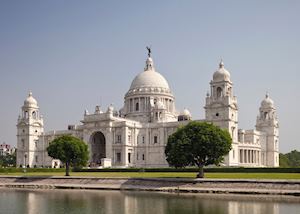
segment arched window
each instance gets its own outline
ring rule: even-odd
[[[218,87],[217,90],[217,98],[219,98],[223,96],[223,91],[221,87]]]
[[[228,89],[228,95],[231,95],[232,89],[230,86]]]
[[[32,112],[32,116],[35,120],[37,116],[37,115],[36,111],[34,111]]]
[[[137,102],[135,106],[135,110],[138,111],[139,111],[139,103]]]
[[[27,112],[26,110],[24,115],[27,120],[28,117],[28,110]]]

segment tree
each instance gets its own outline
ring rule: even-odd
[[[0,157],[0,166],[5,167],[12,167],[16,166],[16,153],[14,152],[15,153],[2,155]]]
[[[87,163],[89,154],[87,145],[81,140],[77,138],[70,135],[65,135],[58,137],[51,142],[50,143],[47,149],[48,155],[53,158],[55,159],[59,159],[61,162],[65,163],[66,169],[66,176],[69,176],[69,172],[70,166],[77,166],[75,167],[81,166],[85,166]]]
[[[228,154],[231,149],[231,144],[232,140],[227,130],[223,130],[216,126],[210,123],[193,121],[189,123],[185,126],[178,128],[176,132],[169,136],[167,145],[165,150],[166,158],[169,164],[175,167],[196,166],[200,169],[197,177],[202,178],[204,177],[203,167],[208,165],[215,164],[217,165],[223,161],[223,156]]]
[[[300,167],[300,152],[296,150],[294,150],[289,153],[285,154],[286,158],[287,156],[288,162],[290,167]]]
[[[300,167],[300,152],[296,150],[292,150],[291,152],[284,154],[280,153],[279,155],[279,159],[280,167]]]
[[[285,167],[289,167],[289,161],[285,154],[280,153],[279,156],[279,163],[280,167],[287,168]]]

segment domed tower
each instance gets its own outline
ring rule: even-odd
[[[17,124],[17,166],[30,166],[28,167],[41,166],[43,163],[43,141],[40,140],[40,136],[43,134],[44,130],[43,120],[39,112],[39,108],[36,99],[33,97],[31,91],[26,99],[22,108],[22,114],[19,116]]]
[[[265,147],[263,144],[261,160],[262,158],[262,164],[269,167],[278,167],[279,165],[279,128],[278,119],[276,113],[276,111],[273,100],[270,98],[268,94],[266,94],[265,98],[261,103],[261,105],[259,109],[259,114],[257,118],[256,125],[256,129],[265,133],[266,133],[266,142]]]
[[[148,57],[146,61],[146,66],[143,72],[137,75],[132,82],[129,90],[126,94],[124,100],[124,106],[122,110],[122,115],[123,117],[143,122],[162,122],[175,121],[177,120],[177,116],[175,112],[175,106],[174,97],[165,78],[159,73],[155,71],[153,60],[151,57],[149,51]]]
[[[237,100],[232,91],[233,84],[230,79],[230,74],[225,68],[222,60],[219,64],[219,68],[213,75],[213,79],[210,83],[211,92],[207,94],[206,101],[205,110],[206,120],[213,123],[221,128],[228,130],[231,135],[233,141],[232,144],[232,149],[229,153],[229,155],[225,157],[225,164],[231,166],[239,165],[238,164],[238,114]]]

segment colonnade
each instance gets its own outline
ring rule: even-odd
[[[245,164],[251,163],[251,164],[255,163],[259,165],[260,165],[261,161],[261,156],[260,158],[261,153],[260,151],[251,149],[241,149],[239,150],[240,152],[240,163]]]
[[[135,98],[130,98],[130,99],[126,101],[126,106],[127,112],[142,112],[149,111],[151,107],[150,106],[150,97],[137,97]],[[167,112],[173,112],[174,108],[174,102],[172,99],[166,98],[158,98],[158,100],[156,102],[159,100],[165,105]],[[155,99],[154,97],[153,99]]]

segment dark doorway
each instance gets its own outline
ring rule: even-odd
[[[94,133],[91,139],[91,161],[93,165],[100,165],[101,163],[101,159],[106,157],[106,146],[105,137],[102,132],[98,132]]]

